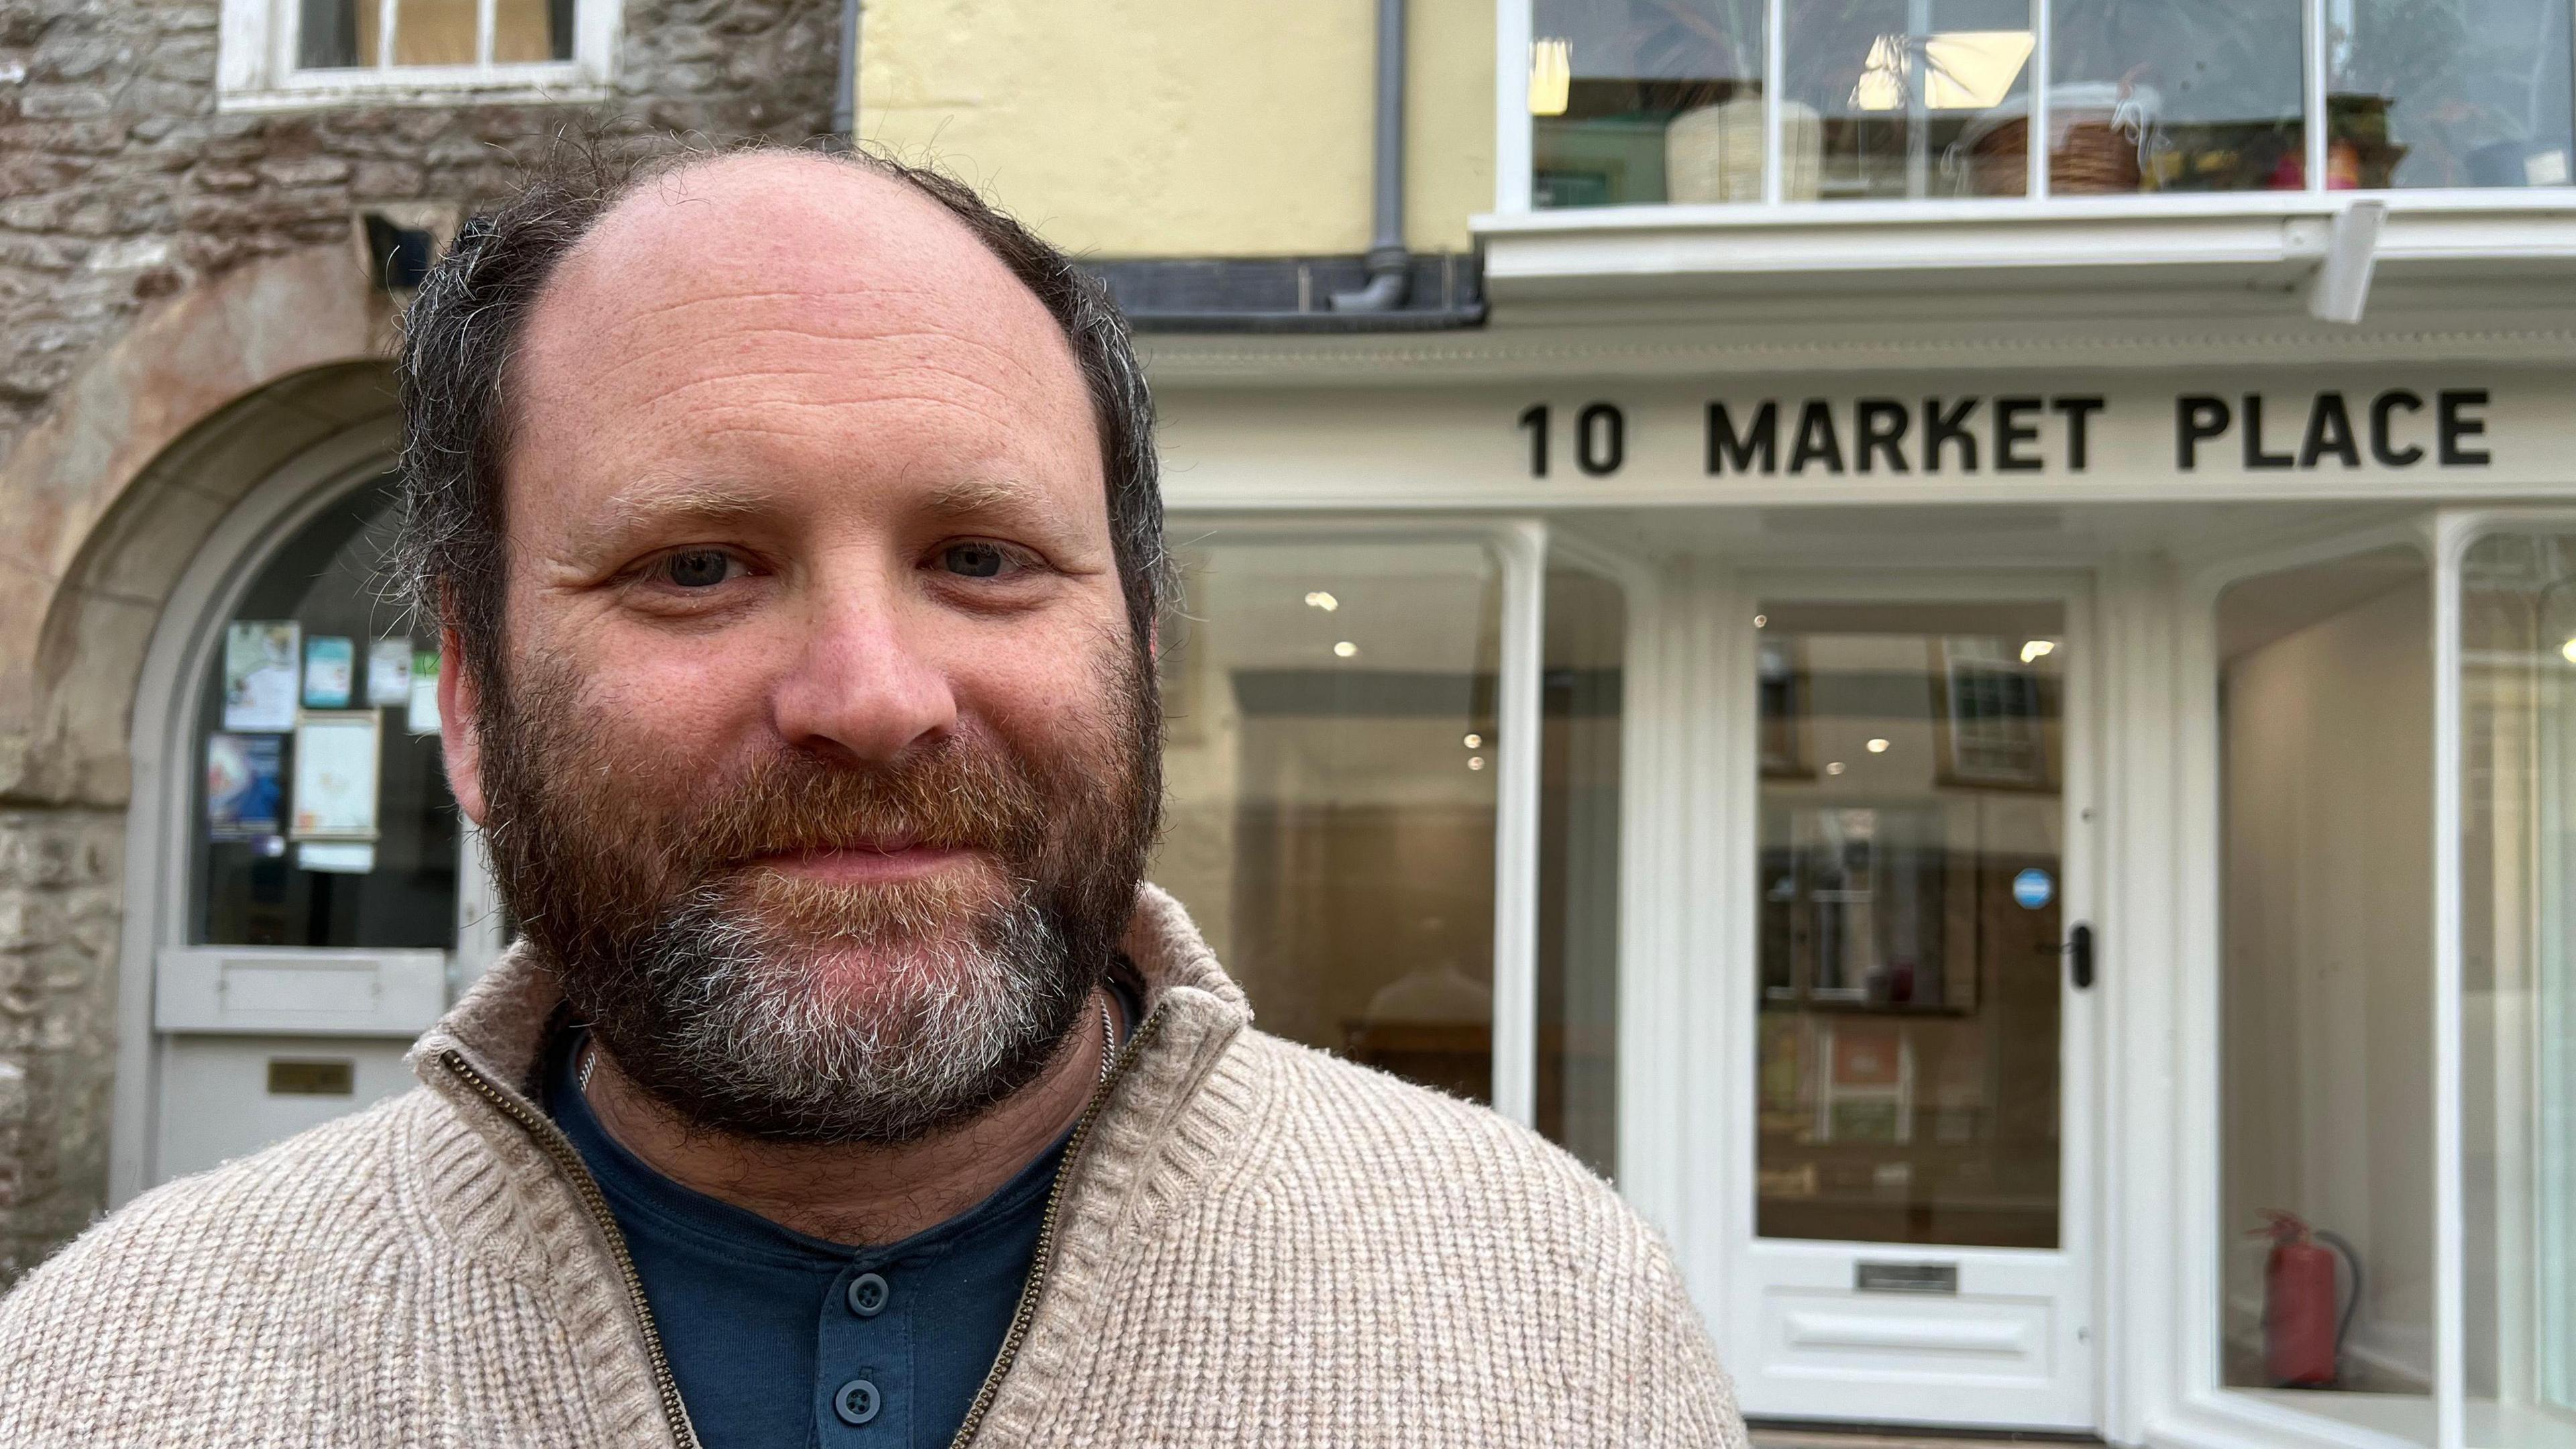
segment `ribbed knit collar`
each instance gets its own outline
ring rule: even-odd
[[[1146,1007],[1084,1144],[1062,1167],[1052,1259],[1028,1330],[976,1439],[977,1443],[1044,1443],[1050,1402],[1064,1385],[1076,1350],[1096,1339],[1105,1295],[1122,1265],[1134,1261],[1133,1235],[1159,1233],[1170,1208],[1193,1197],[1236,1151],[1261,1111],[1250,1073],[1227,1047],[1249,1026],[1252,1013],[1241,989],[1223,972],[1177,900],[1146,885],[1123,943]],[[514,1277],[533,1278],[564,1316],[572,1365],[595,1406],[607,1443],[670,1443],[655,1393],[645,1329],[619,1279],[618,1258],[595,1217],[581,1209],[576,1186],[530,1136],[555,1130],[531,1100],[547,1034],[563,1001],[553,976],[527,949],[506,954],[411,1051],[408,1061],[431,1090],[452,1105],[465,1135],[423,1141],[406,1189],[435,1238]],[[506,1100],[490,1100],[457,1067],[477,1073]]]

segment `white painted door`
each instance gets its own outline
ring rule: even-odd
[[[1784,575],[1737,596],[1734,629],[1753,631],[1730,696],[1751,718],[1750,789],[1735,793],[1734,943],[1725,956],[1734,1056],[1719,1150],[1733,1161],[1727,1332],[1745,1411],[1769,1418],[2088,1429],[2097,1423],[2092,1320],[2089,972],[2116,968],[2090,957],[2088,679],[2080,587]]]

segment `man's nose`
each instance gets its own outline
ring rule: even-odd
[[[873,587],[862,585],[830,589],[814,599],[800,653],[774,691],[776,724],[788,745],[844,753],[855,760],[873,763],[891,759],[915,743],[948,730],[956,721],[956,701],[945,672],[923,648],[919,625],[898,600]]]

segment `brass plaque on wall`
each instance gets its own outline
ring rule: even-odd
[[[267,1091],[273,1095],[323,1095],[348,1096],[354,1094],[354,1061],[346,1059],[306,1059],[270,1058],[266,1065]]]
[[[1861,1261],[1855,1267],[1855,1290],[1865,1292],[1955,1295],[1959,1292],[1957,1263]]]

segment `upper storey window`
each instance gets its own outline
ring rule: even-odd
[[[1542,208],[1668,203],[1725,204],[2070,197],[2155,193],[2565,186],[2571,177],[2571,0],[1820,0],[1530,0],[1531,205]]]
[[[587,100],[597,98],[606,82],[615,33],[617,0],[227,0],[223,48],[223,103],[226,108],[309,106],[348,100]]]

